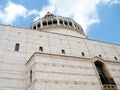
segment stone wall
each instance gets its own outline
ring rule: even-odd
[[[43,53],[34,53],[34,55],[30,58],[28,62],[26,64],[28,68],[29,66],[28,75],[26,76],[30,76],[29,75],[30,70],[33,70],[33,81],[31,82],[27,82],[28,85],[27,90],[32,90],[31,87],[32,89],[34,84],[35,85],[35,89],[33,90],[79,90],[77,89],[82,90],[103,90],[103,86],[102,84],[96,68],[94,63],[97,59],[98,60],[104,63],[106,68],[110,75],[114,80],[118,89],[120,89],[120,82],[119,84],[120,76],[119,78],[120,72],[119,73],[120,69],[119,67],[120,65],[119,63],[107,62],[97,57],[89,59],[85,58],[68,57],[64,56],[51,54]],[[112,86],[112,89],[108,89],[111,90],[113,90],[113,88]],[[118,90],[117,89],[114,89],[114,90]]]
[[[91,58],[100,54],[103,56],[101,58],[106,61],[110,61],[115,62],[119,64],[120,60],[120,45],[119,45],[108,43],[93,40],[78,38],[80,37],[75,37],[71,36],[58,34],[54,33],[44,32],[41,31],[41,32],[28,29],[14,27],[8,26],[0,25],[0,90],[25,90],[25,89],[28,85],[25,84],[27,79],[26,78],[26,66],[25,64],[28,60],[33,54],[35,52],[40,52],[39,49],[40,46],[44,47],[43,48],[43,53],[47,53],[59,55],[76,57],[83,58]],[[19,51],[15,51],[15,44],[17,43],[21,44],[20,45]],[[62,54],[61,50],[63,49],[65,50],[65,54]],[[85,52],[83,53],[86,55],[82,56],[81,52]],[[118,75],[116,79],[116,80],[120,80]],[[36,87],[37,84],[33,84],[33,87]],[[118,57],[116,61],[114,57]],[[63,76],[61,77],[65,77],[67,76]],[[62,62],[65,63],[65,61]],[[63,70],[63,68],[60,69]],[[80,77],[79,77],[77,78],[82,78]]]
[[[33,82],[31,82],[32,84],[34,83],[36,87],[36,90],[84,90],[82,89],[89,90],[101,90],[100,84],[95,72],[94,68],[91,61],[88,59],[84,59],[69,57],[58,56],[54,55],[42,54],[35,54],[32,59],[31,58],[27,64],[27,66],[31,66],[31,70],[36,71],[32,74],[35,75]],[[32,65],[30,64],[35,61],[36,62]],[[30,88],[29,86],[27,90],[31,90]]]

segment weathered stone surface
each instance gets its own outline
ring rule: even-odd
[[[94,64],[94,60],[99,60],[104,63],[110,75],[114,80],[118,89],[120,89],[120,45],[105,42],[92,40],[86,38],[86,36],[79,31],[79,34],[75,35],[72,36],[72,34],[68,35],[68,34],[73,32],[71,31],[66,35],[62,33],[60,33],[62,29],[63,30],[67,30],[71,29],[68,27],[63,28],[63,26],[52,28],[42,28],[45,30],[35,30],[23,28],[14,27],[10,26],[0,25],[0,90],[58,90],[100,90],[102,89],[102,85]],[[16,43],[19,43],[20,47],[19,46],[19,51],[15,51],[15,47]],[[33,73],[32,78],[32,82],[30,82],[30,71],[31,69]],[[43,47],[43,51],[39,51],[39,47]],[[66,51],[63,55],[61,50],[62,50]],[[75,28],[70,28],[74,31]],[[78,37],[80,34],[80,32],[82,36]],[[81,54],[83,51],[84,55]],[[39,53],[34,53],[36,52],[41,52]],[[59,33],[56,32],[59,31]]]

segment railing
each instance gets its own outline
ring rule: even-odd
[[[107,85],[103,85],[103,90],[117,90],[117,89],[116,85],[106,84]]]
[[[105,84],[103,84],[103,90],[118,90],[115,82],[114,83],[114,79],[110,77],[107,77],[107,83]]]

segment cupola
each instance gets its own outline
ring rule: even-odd
[[[42,18],[41,18],[30,24],[28,28],[31,29],[40,31],[44,31],[56,33],[67,35],[75,36],[85,38],[87,38],[81,26],[82,25],[80,25],[76,22],[73,20],[72,19],[60,16],[53,15],[53,14],[49,12]]]

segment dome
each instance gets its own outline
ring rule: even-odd
[[[49,12],[42,18],[41,18],[30,24],[28,28],[31,29],[40,31],[44,31],[56,33],[67,35],[75,36],[85,38],[87,38],[85,34],[84,33],[83,29],[82,29],[81,25],[80,25],[76,22],[73,20],[72,19],[60,16],[56,16]]]

